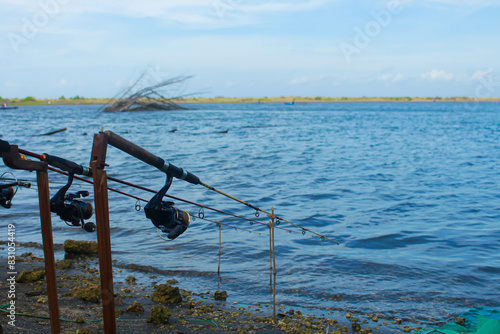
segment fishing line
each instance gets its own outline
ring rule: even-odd
[[[332,239],[296,224],[257,207],[251,204],[226,193],[201,181],[199,177],[185,170],[170,163],[122,137],[109,130],[105,132],[101,132],[101,134],[106,136],[108,144],[164,172],[168,175],[178,178],[195,185],[201,185],[209,189],[225,196],[233,200],[243,204],[253,209],[257,212],[262,212],[268,215],[272,219],[277,219],[301,229],[303,233],[309,232],[316,236],[338,243],[338,242]]]
[[[200,184],[207,188],[253,209],[257,212],[263,212],[270,218],[273,216],[267,211],[259,208],[251,204],[226,193],[201,181],[194,175],[166,162],[162,158],[155,157],[161,160],[163,168],[158,168],[166,173],[166,170],[174,173],[173,175],[194,184]],[[240,219],[248,221],[252,224],[256,223],[270,227],[267,223],[250,219],[197,203],[176,197],[171,195],[165,194],[164,196],[193,205],[204,208]],[[332,239],[311,230],[298,225],[278,216],[274,216],[277,226],[281,220],[302,230],[299,232],[276,226],[274,227],[292,233],[299,233],[310,236],[318,237],[339,243]],[[142,155],[145,151],[148,155],[155,156],[136,145],[129,142],[110,131],[106,131],[110,139],[117,138],[135,147],[137,151],[133,156],[154,166],[157,167],[158,162],[145,161]],[[19,149],[20,153],[37,158],[43,161],[50,159],[52,160],[52,165],[57,165],[60,158],[50,156],[47,154],[41,155],[25,150]],[[156,193],[157,191],[109,176],[106,176],[109,180],[149,192]],[[90,176],[93,171],[88,167],[74,163],[72,168],[79,168],[80,174]],[[110,190],[135,199],[148,202],[138,197],[113,188],[107,188]],[[66,175],[70,174],[64,171],[56,169],[52,167],[47,167],[51,170]],[[93,182],[74,175],[76,179],[92,184]],[[151,160],[149,156],[146,160]],[[113,137],[111,138],[110,133]]]

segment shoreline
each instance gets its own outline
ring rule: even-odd
[[[297,97],[292,96],[288,97],[267,97],[259,98],[255,97],[249,98],[228,98],[224,97],[206,98],[202,97],[194,98],[188,98],[172,99],[179,104],[246,104],[250,103],[265,104],[290,104],[293,102],[297,105],[319,103],[480,103],[495,103],[500,102],[500,97],[496,98],[453,97],[350,97]],[[0,105],[6,102],[8,106],[30,106],[53,105],[104,105],[117,99],[95,98],[79,98],[77,99],[34,99],[30,100],[20,99],[5,99],[0,101]]]
[[[215,292],[194,292],[180,289],[183,301],[177,304],[162,304],[170,309],[172,315],[168,323],[157,325],[146,322],[152,307],[160,303],[152,301],[151,297],[158,286],[167,283],[175,287],[178,282],[168,277],[150,271],[146,273],[133,265],[113,262],[115,296],[119,297],[115,307],[117,311],[117,330],[121,333],[264,333],[272,334],[291,333],[324,333],[329,323],[332,333],[370,333],[385,334],[399,332],[414,333],[418,328],[406,321],[391,321],[380,318],[375,321],[354,313],[333,310],[323,317],[305,313],[307,309],[294,311],[283,305],[277,305],[277,324],[272,323],[272,306],[266,301],[247,306],[232,300],[230,295],[225,301],[215,300]],[[74,333],[77,329],[82,333],[102,333],[102,309],[101,302],[83,301],[71,295],[75,286],[99,286],[98,258],[92,257],[71,259],[72,268],[60,267],[69,260],[58,260],[57,279],[60,311],[61,317],[69,321],[61,321],[62,333]],[[46,283],[43,279],[32,283],[16,283],[16,311],[26,314],[49,316],[46,292]],[[20,315],[16,316],[16,330],[7,324],[8,318],[0,315],[0,322],[7,333],[23,333],[29,331],[40,333],[51,333],[49,320]],[[22,255],[16,257],[16,268],[19,277],[21,270],[31,270],[44,267],[43,259],[33,255],[30,250],[39,250],[41,245],[33,243],[16,245],[17,253]],[[0,262],[0,278],[2,283],[7,280],[6,258],[2,256]],[[7,284],[0,286],[0,305],[8,304],[7,293]],[[134,276],[149,275],[155,282],[150,283],[142,282]],[[126,311],[139,303],[143,311],[136,312]],[[55,245],[56,253],[61,256],[62,245]],[[82,332],[82,328],[88,328],[89,332]],[[7,246],[2,242],[1,249]]]

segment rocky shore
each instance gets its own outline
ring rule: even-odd
[[[296,333],[392,333],[415,332],[416,329],[404,324],[401,319],[395,319],[388,323],[374,316],[370,319],[364,319],[350,313],[345,313],[337,319],[312,315],[278,305],[277,312],[277,322],[273,324],[272,313],[272,305],[265,303],[244,306],[232,301],[225,291],[196,293],[178,288],[176,280],[159,278],[153,283],[144,283],[135,277],[133,270],[122,269],[117,266],[114,270],[116,275],[126,278],[114,281],[116,324],[118,333]],[[104,333],[103,327],[98,262],[95,256],[97,246],[67,240],[64,246],[65,258],[57,261],[57,281],[62,333],[75,333],[79,334]],[[9,289],[7,259],[1,257],[0,274],[0,303],[2,311],[0,317],[4,333],[51,333],[43,259],[35,256],[25,247],[18,244],[16,261],[15,306],[15,327],[8,324]],[[152,274],[150,278],[158,278]]]

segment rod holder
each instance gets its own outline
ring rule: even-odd
[[[29,160],[19,153],[18,145],[10,145],[7,141],[0,140],[0,151],[4,162],[9,168],[20,170],[37,171],[37,180],[38,188],[41,229],[44,253],[44,258],[46,277],[51,329],[52,334],[59,334],[61,331],[56,276],[54,251],[50,205],[50,200],[48,176],[48,166],[47,162],[42,162]]]

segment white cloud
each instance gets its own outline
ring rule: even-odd
[[[386,73],[388,74],[384,74],[379,77],[379,80],[384,81],[389,81],[396,82],[401,80],[405,77],[403,75],[399,73],[397,74],[392,74]]]
[[[452,73],[448,73],[443,70],[437,70],[433,69],[432,71],[425,73],[421,74],[421,78],[433,81],[438,80],[450,80],[454,78],[454,76]]]
[[[289,84],[292,85],[307,83],[307,82],[311,80],[307,77],[303,77],[299,78],[295,78],[290,81]]]
[[[404,5],[408,5],[413,3],[418,5],[428,3],[437,3],[463,7],[468,6],[480,7],[495,6],[499,6],[498,1],[494,0],[423,0],[425,1],[419,0],[400,0],[400,3]]]
[[[475,72],[471,77],[470,80],[476,80],[480,79],[489,74],[493,73],[493,69],[491,67],[489,70],[483,71],[480,70]]]
[[[398,74],[394,76],[393,81],[398,82],[396,81],[400,81],[404,78],[402,74]]]
[[[295,1],[294,3],[286,2],[281,3],[277,2],[271,2],[267,1],[261,4],[255,5],[249,5],[235,6],[235,8],[245,12],[256,12],[260,13],[273,12],[298,12],[316,9],[323,5],[328,1],[322,0],[311,0],[307,1]],[[225,0],[217,0],[214,2],[229,2],[231,1]],[[238,1],[241,3],[242,1]]]
[[[490,0],[426,0],[429,2],[436,2],[454,5],[461,6],[487,6],[491,5],[498,4],[496,1]]]
[[[237,20],[239,25],[247,24],[256,22],[255,15],[260,14],[291,12],[301,12],[316,9],[327,3],[327,0],[300,0],[276,1],[262,0],[258,1],[230,0],[171,0],[167,1],[153,0],[136,1],[132,0],[108,0],[104,2],[96,0],[79,1],[65,0],[52,0],[40,1],[38,5],[33,5],[33,1],[25,0],[3,0],[4,6],[8,6],[10,10],[17,10],[23,15],[45,11],[43,4],[47,2],[56,3],[55,7],[51,7],[52,15],[57,15],[61,13],[88,14],[102,13],[135,18],[151,17],[166,21],[173,21],[187,24],[210,25],[220,26],[230,18],[232,22]]]
[[[59,86],[62,87],[67,86],[68,84],[66,79],[61,79],[59,82]]]

